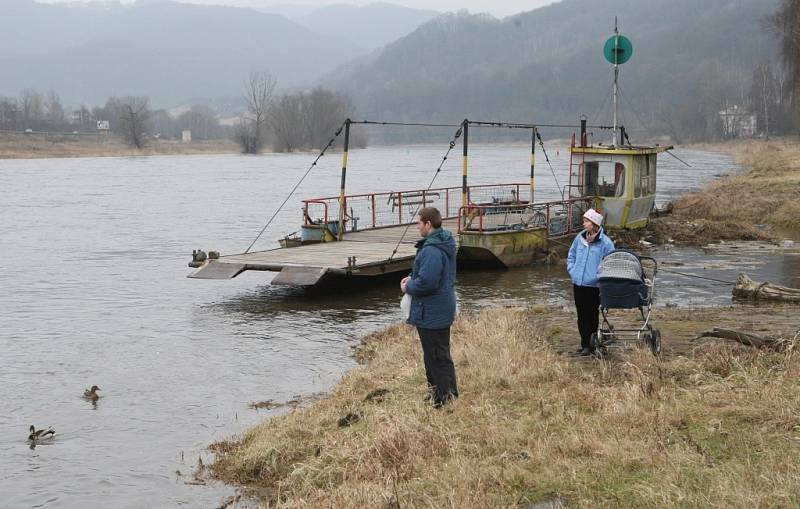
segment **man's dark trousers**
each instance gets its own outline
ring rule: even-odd
[[[423,356],[427,380],[435,405],[441,405],[453,398],[458,396],[455,368],[450,352],[450,327],[439,329],[432,329],[417,327],[423,351]]]
[[[599,311],[600,299],[599,288],[573,285],[574,297],[578,319],[577,318],[578,327],[581,338],[581,348],[590,348],[590,340],[592,333],[597,332],[599,323]]]

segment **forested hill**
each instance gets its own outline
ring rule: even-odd
[[[618,16],[621,32],[633,41],[633,58],[621,67],[622,105],[632,125],[639,116],[644,124],[670,123],[667,117],[690,103],[694,109],[703,84],[710,84],[729,101],[742,103],[748,94],[754,62],[777,57],[775,37],[763,28],[762,18],[775,10],[778,0],[567,0],[500,20],[485,15],[449,14],[436,18],[372,56],[350,64],[331,75],[329,83],[351,95],[362,117],[412,121],[456,121],[463,118],[548,122],[575,120],[580,114],[607,119],[613,67],[603,59],[603,42],[613,33],[614,17]]]

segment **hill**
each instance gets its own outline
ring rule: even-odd
[[[240,8],[196,5],[168,2],[139,3],[128,6],[116,4],[91,4],[47,5],[24,0],[2,0],[3,15],[0,22],[0,69],[0,94],[14,96],[24,88],[55,89],[65,102],[101,103],[110,95],[149,95],[154,105],[172,105],[191,97],[239,96],[250,69],[270,68],[282,87],[301,85],[310,82],[360,52],[359,48],[344,40],[316,33],[281,16]]]
[[[424,23],[438,16],[439,12],[431,10],[414,9],[387,3],[374,3],[362,6],[339,4],[324,7],[294,19],[299,23],[317,33],[343,38],[358,46],[370,51],[394,41],[410,33]]]
[[[489,15],[449,14],[436,18],[373,55],[351,63],[331,74],[328,82],[351,95],[359,111],[367,117],[414,121],[457,121],[464,118],[549,122],[575,121],[580,114],[607,121],[613,69],[602,57],[603,42],[612,34],[615,16],[619,16],[621,32],[633,40],[634,57],[621,68],[622,104],[631,124],[656,123],[695,94],[708,73],[715,74],[718,92],[733,101],[742,101],[747,95],[753,63],[776,56],[776,39],[762,28],[760,20],[775,9],[778,0],[656,0],[641,2],[634,0],[564,0],[558,3],[499,20]]]

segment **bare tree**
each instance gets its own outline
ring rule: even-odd
[[[146,144],[146,137],[145,135],[150,114],[148,107],[149,101],[147,97],[128,97],[120,100],[120,133],[125,141],[130,145],[138,149],[143,148]]]
[[[800,76],[800,0],[783,0],[777,11],[766,19],[767,25],[780,37],[781,56],[788,73],[787,83],[789,102],[796,110],[800,110]]]
[[[291,152],[298,148],[302,147],[304,137],[303,126],[303,109],[302,96],[299,94],[284,94],[272,103],[270,110],[269,121],[274,140],[274,150],[278,152]]]
[[[263,147],[270,108],[277,81],[267,70],[251,72],[246,86],[244,95],[247,106],[247,114],[240,119],[240,125],[237,131],[237,138],[244,153],[258,153]]]
[[[20,94],[20,99],[19,103],[25,128],[39,129],[43,116],[43,101],[40,93],[33,89],[25,89]]]
[[[49,129],[60,129],[64,128],[66,122],[65,113],[58,94],[55,90],[50,90],[46,95],[45,100],[46,118]]]
[[[304,145],[308,148],[321,148],[325,146],[331,135],[352,112],[353,108],[349,101],[343,96],[332,91],[321,88],[316,88],[309,93],[303,95],[303,118],[305,138]]]

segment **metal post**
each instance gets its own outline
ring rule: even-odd
[[[587,147],[587,118],[585,115],[581,115],[580,120],[580,147]],[[574,145],[574,139],[573,142]]]
[[[617,145],[618,104],[618,84],[619,66],[618,62],[619,50],[619,34],[616,16],[615,18],[615,25],[614,32],[615,36],[614,59],[614,71],[613,94],[613,114],[612,147],[616,147]]]
[[[535,183],[534,179],[535,175],[535,158],[536,136],[536,129],[535,126],[532,130],[531,155],[530,170],[530,199],[529,203],[532,204],[534,203],[534,195]]]
[[[371,194],[372,217],[372,224],[373,228],[376,227],[376,219],[375,198],[375,194]]]
[[[468,173],[468,130],[469,122],[466,118],[463,122],[463,152],[462,185],[462,207],[468,206],[468,187],[467,183]]]
[[[346,199],[345,195],[346,181],[346,172],[348,159],[349,141],[349,137],[351,120],[349,118],[345,120],[345,131],[343,152],[339,204],[340,205],[339,216],[338,240],[343,240],[346,209]]]

